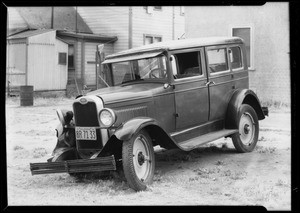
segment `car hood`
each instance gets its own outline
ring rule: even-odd
[[[137,100],[144,101],[151,101],[148,99],[152,99],[153,95],[153,94],[158,93],[163,90],[163,85],[160,83],[147,83],[143,82],[143,84],[135,84],[118,86],[103,88],[94,91],[87,94],[88,95],[95,95],[101,97],[104,102],[105,105],[110,104],[121,102]]]

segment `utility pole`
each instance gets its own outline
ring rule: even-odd
[[[132,8],[130,5],[129,10],[129,19],[128,34],[129,38],[128,43],[128,49],[131,49],[132,47]]]
[[[54,29],[54,8],[52,5],[51,10],[51,29]]]

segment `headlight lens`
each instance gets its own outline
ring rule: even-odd
[[[104,126],[108,127],[112,126],[115,122],[116,121],[116,117],[114,111],[110,109],[105,108],[101,110],[99,114],[100,121]]]

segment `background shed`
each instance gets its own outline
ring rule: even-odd
[[[34,91],[42,91],[65,90],[67,82],[68,60],[68,44],[64,41],[56,37],[56,30],[46,29],[42,29],[38,30],[31,30],[19,33],[8,37],[7,42],[7,80],[6,82],[10,84],[10,88],[15,87],[15,88],[22,85],[30,85],[34,86]]]

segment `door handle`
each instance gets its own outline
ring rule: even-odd
[[[206,83],[205,86],[211,85],[211,84],[215,85],[215,82],[214,81],[210,81]]]

